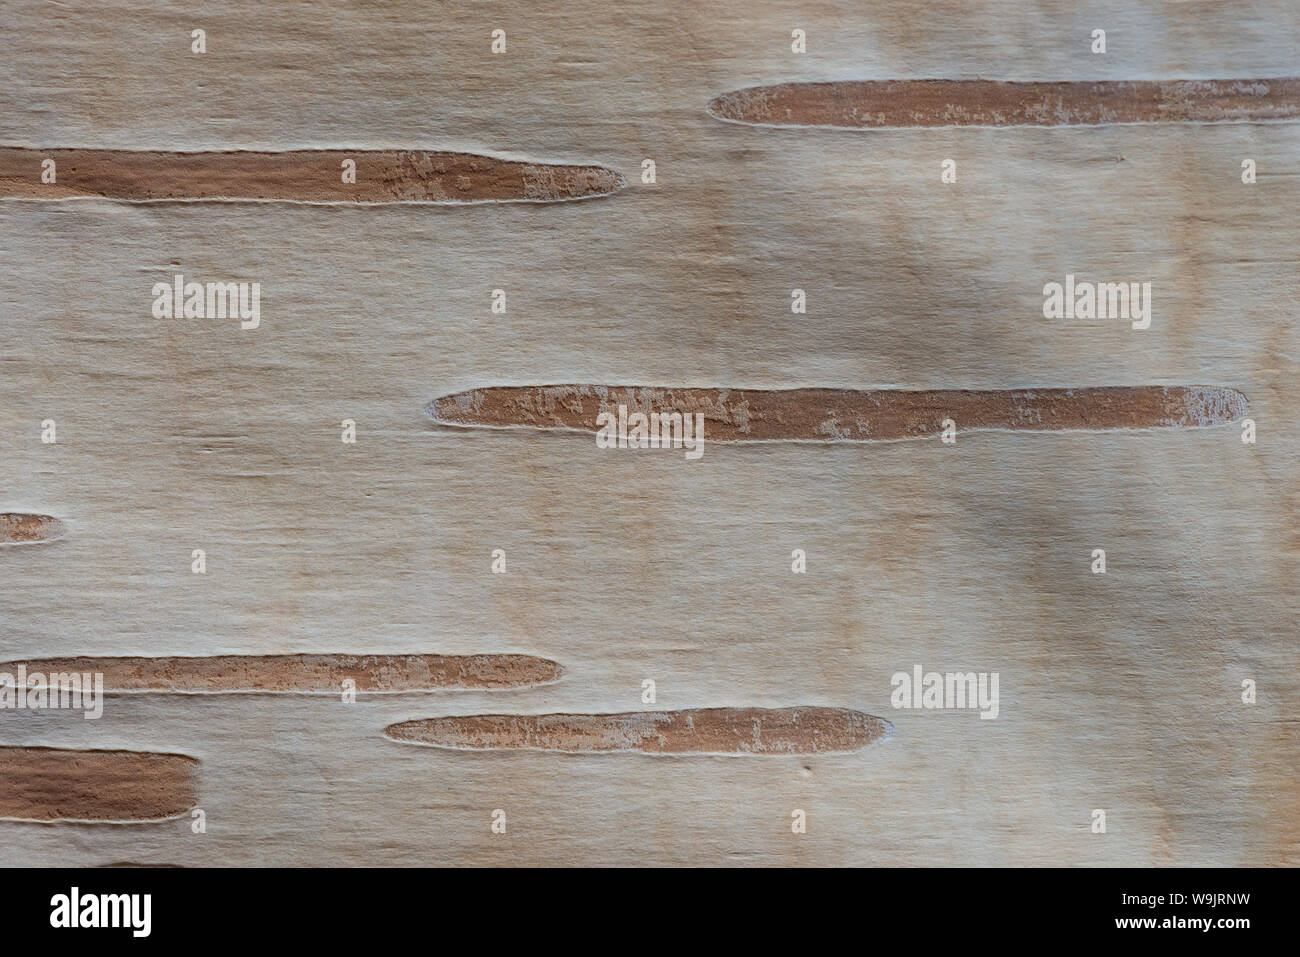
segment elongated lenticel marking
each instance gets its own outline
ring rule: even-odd
[[[583,753],[638,752],[657,754],[719,754],[740,755],[850,752],[866,747],[887,734],[892,726],[881,718],[851,710],[823,707],[770,708],[718,708],[602,714],[487,715],[453,716],[407,721],[389,726],[385,733],[394,740],[448,749],[467,750],[526,749]]]
[[[197,774],[200,762],[186,755],[153,752],[72,750],[38,747],[0,747],[0,819],[46,822],[63,821],[116,822],[161,820],[182,815],[197,804]]]
[[[959,430],[1057,431],[1204,427],[1230,423],[1245,414],[1247,397],[1233,389],[1208,386],[1117,386],[1069,389],[965,390],[901,391],[809,388],[773,391],[735,389],[586,385],[489,387],[437,398],[426,408],[427,415],[440,424],[464,427],[528,427],[540,429],[598,431],[597,417],[603,412],[617,413],[620,405],[642,413],[702,413],[711,441],[863,441],[917,438],[941,435],[945,418],[954,420]]]
[[[300,654],[296,655],[233,655],[202,657],[83,657],[33,660],[0,664],[0,673],[15,673],[18,664],[24,664],[28,672],[102,674],[105,691],[173,693],[273,692],[338,694],[343,680],[352,679],[358,692],[407,692],[446,689],[498,689],[534,686],[558,681],[563,669],[554,661],[520,654],[488,654],[461,656],[411,655]]]
[[[257,200],[315,203],[400,203],[553,202],[606,196],[626,186],[623,175],[604,167],[530,163],[471,154],[418,150],[310,150],[275,152],[174,152],[121,150],[0,148],[0,197],[28,199],[99,197],[132,201]],[[53,183],[42,182],[41,166],[47,159],[55,162],[56,176]],[[345,159],[355,162],[355,182],[345,182],[340,170]]]
[[[1300,115],[1300,77],[1143,81],[1022,82],[932,79],[790,83],[748,88],[720,95],[708,104],[709,113],[720,119],[752,125],[865,129],[911,127],[986,126],[1062,126],[1143,123],[1211,123],[1291,120]]]
[[[171,863],[137,862],[131,861],[118,861],[94,866],[104,868],[184,868],[184,865]]]
[[[28,513],[4,512],[0,514],[0,546],[32,544],[52,541],[65,537],[66,527],[63,522],[51,516]]]

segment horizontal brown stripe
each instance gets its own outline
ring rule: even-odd
[[[492,715],[452,716],[408,721],[388,726],[385,734],[396,740],[443,748],[473,750],[526,749],[589,753],[632,751],[665,754],[794,754],[856,751],[886,735],[891,725],[882,719],[856,711],[823,707],[772,708],[725,708],[597,714]]]
[[[198,760],[184,755],[151,752],[71,750],[37,747],[0,747],[0,818],[36,821],[141,821],[165,819],[183,814],[196,806]]]
[[[66,526],[58,519],[45,515],[26,513],[5,512],[0,514],[0,545],[17,544],[30,544],[50,541],[62,538],[66,533]]]
[[[604,196],[626,185],[620,173],[602,167],[527,163],[471,154],[414,150],[312,150],[277,152],[171,152],[114,150],[0,148],[0,198],[45,198],[102,197],[126,200],[270,200],[308,202],[361,203],[421,202],[442,204],[521,201],[551,202]],[[56,183],[42,183],[42,161],[48,158],[56,162]],[[356,161],[356,184],[342,183],[342,161]]]
[[[95,866],[105,868],[184,868],[184,865],[169,863],[137,862],[131,861],[119,861]]]
[[[1168,122],[1231,122],[1286,120],[1300,116],[1300,78],[1148,81],[1020,82],[938,79],[788,83],[747,88],[718,96],[707,107],[714,116],[726,120],[759,125],[858,128],[982,126],[1057,126]]]
[[[114,861],[111,863],[101,863],[95,867],[186,867],[181,863],[157,863],[137,861]]]
[[[959,431],[982,430],[1041,431],[1131,429],[1208,426],[1231,422],[1246,412],[1246,397],[1235,389],[1201,386],[1152,386],[1057,389],[900,391],[896,390],[798,389],[777,391],[631,386],[558,385],[484,388],[438,398],[425,409],[436,422],[452,426],[521,427],[598,431],[597,416],[604,411],[615,415],[622,404],[632,413],[703,413],[706,441],[816,440],[827,441],[862,441],[925,437],[941,434],[944,419],[953,419]]]
[[[523,687],[558,681],[563,669],[551,660],[516,654],[490,654],[459,656],[429,655],[380,655],[302,654],[294,655],[183,657],[79,657],[7,662],[0,664],[0,673],[15,674],[19,664],[25,665],[28,673],[103,673],[105,690],[167,692],[300,692],[339,693],[344,679],[352,679],[358,692],[392,692],[443,689],[490,689]]]

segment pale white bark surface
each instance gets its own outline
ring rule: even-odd
[[[348,864],[1300,864],[1296,644],[1297,508],[1299,124],[867,132],[746,128],[707,115],[711,97],[753,84],[851,78],[1141,79],[1288,75],[1295,71],[1300,15],[1293,4],[1074,2],[596,4],[264,3],[4,3],[0,51],[0,146],[142,149],[419,148],[612,167],[631,184],[611,198],[553,205],[341,207],[0,200],[0,510],[54,515],[68,527],[62,541],[0,549],[0,657],[338,653],[533,654],[561,663],[563,680],[537,689],[327,698],[265,695],[112,696],[98,722],[71,712],[0,711],[0,744],[150,750],[196,756],[207,834],[192,834],[188,818],[148,825],[0,823],[7,863]],[[1240,427],[1131,433],[987,434],[873,445],[706,445],[705,456],[597,449],[590,435],[440,429],[421,412],[434,397],[482,386],[540,383],[940,389],[1194,383],[1242,390],[1259,442],[1243,445]],[[888,719],[896,733],[855,754],[733,757],[438,751],[384,739],[387,724],[448,714],[799,706],[846,707]],[[1093,281],[1151,281],[1155,303],[1149,330],[1118,320],[1044,320],[1042,286],[1070,274]],[[890,676],[920,663],[928,670],[999,672],[1000,715],[893,709]],[[151,285],[174,277],[262,283],[261,321],[153,319]],[[1088,53],[1094,27],[1107,29],[1108,54]],[[808,31],[809,53],[790,54],[793,28]],[[1108,573],[1089,573],[1092,549],[1106,548]],[[807,290],[808,314],[790,314],[794,287]],[[207,54],[189,53],[193,28],[207,30]],[[791,574],[791,550],[807,551],[808,574]],[[496,27],[508,31],[507,54],[488,52]],[[957,184],[939,183],[945,158],[957,160]],[[1242,679],[1258,682],[1258,703],[1241,703]],[[507,314],[489,311],[494,288],[507,290]],[[807,834],[790,833],[794,808],[808,812]],[[357,421],[356,445],[340,442],[341,420]],[[1258,183],[1241,183],[1242,159],[1257,161]],[[488,830],[496,808],[508,812],[508,834]],[[1090,833],[1093,809],[1106,809],[1107,834]],[[207,575],[189,571],[194,548],[206,550]],[[657,703],[641,704],[642,679],[657,681]],[[507,552],[507,574],[489,572],[495,548]],[[57,444],[41,444],[44,419],[57,421]],[[658,183],[640,182],[644,158],[656,161]]]

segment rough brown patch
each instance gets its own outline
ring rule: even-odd
[[[151,752],[72,750],[37,747],[0,747],[0,818],[34,821],[144,821],[166,819],[183,814],[196,806],[198,760],[184,755]]]
[[[844,709],[820,707],[795,707],[775,709],[723,708],[608,714],[480,715],[443,717],[408,721],[388,726],[385,734],[396,740],[443,748],[469,750],[526,749],[589,753],[635,751],[659,754],[780,754],[846,752],[864,748],[889,732],[889,723],[875,716]]]
[[[597,416],[604,411],[617,415],[619,405],[625,405],[630,413],[703,413],[706,441],[815,440],[828,441],[863,441],[926,437],[941,434],[943,419],[953,418],[959,431],[985,430],[1046,431],[1197,427],[1229,423],[1246,412],[1246,396],[1232,389],[1201,386],[1153,386],[973,391],[965,390],[903,391],[894,390],[798,389],[777,391],[629,386],[559,385],[487,388],[441,397],[425,409],[436,422],[457,426],[511,426],[598,431]]]
[[[1147,81],[1021,82],[941,79],[791,83],[747,88],[719,96],[709,103],[709,112],[720,119],[759,125],[861,128],[972,126],[1052,126],[1166,122],[1254,122],[1292,119],[1300,115],[1300,78]]]
[[[470,154],[413,150],[363,151],[334,150],[271,152],[172,152],[113,150],[0,148],[0,196],[19,198],[103,197],[137,201],[225,199],[347,203],[421,202],[442,204],[520,201],[550,202],[604,196],[626,185],[620,173],[602,167],[526,163]],[[41,183],[41,164],[46,157],[56,161],[57,183]],[[342,160],[355,160],[357,184],[342,183]]]
[[[103,673],[105,690],[175,693],[216,692],[263,692],[338,693],[345,678],[355,681],[358,692],[393,692],[441,689],[490,689],[524,687],[557,681],[563,671],[555,661],[519,654],[487,654],[470,656],[303,654],[297,655],[182,657],[82,657],[23,661],[29,673]],[[13,674],[19,662],[0,663],[0,671]]]
[[[64,537],[66,533],[66,527],[63,522],[50,516],[36,514],[7,512],[0,514],[0,545],[29,544],[51,541]]]

